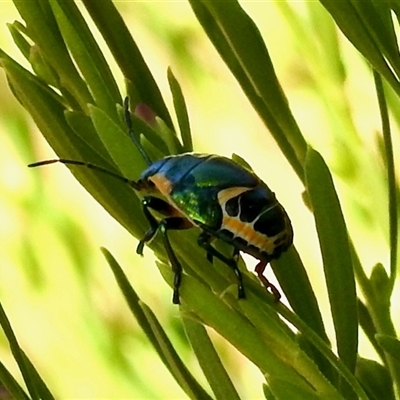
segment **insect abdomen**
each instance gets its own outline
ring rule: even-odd
[[[220,192],[219,197],[220,203],[223,213],[221,228],[218,235],[222,239],[231,243],[239,249],[250,254],[259,259],[263,259],[267,261],[276,258],[292,244],[293,238],[293,233],[290,221],[285,211],[276,199],[274,194],[264,185],[260,184],[255,188],[242,188],[241,194],[237,187],[237,194],[233,197],[227,198],[227,193]],[[232,189],[229,190],[234,193]]]

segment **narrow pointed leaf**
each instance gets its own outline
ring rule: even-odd
[[[173,74],[171,69],[169,67],[168,72],[168,79],[173,98],[174,106],[179,126],[181,136],[183,144],[183,152],[193,152],[193,145],[190,128],[189,118],[185,101],[182,90],[178,82]]]
[[[164,357],[167,361],[166,365],[177,382],[189,397],[195,400],[200,399],[211,400],[211,398],[195,379],[189,371],[176,352],[172,344],[169,340],[165,332],[153,313],[143,302],[142,304],[142,308],[157,340],[160,348],[164,355]]]
[[[26,359],[19,345],[10,323],[2,306],[0,302],[0,324],[8,341],[11,351],[17,363],[29,392],[32,400],[39,400],[40,396],[34,381],[30,367],[31,366],[26,364]]]
[[[43,400],[52,400],[56,399],[54,397],[47,386],[30,360],[25,353],[25,352],[22,351],[22,355],[25,364],[29,370],[30,375],[38,393],[40,399]]]
[[[387,369],[376,361],[363,358],[360,357],[357,362],[356,376],[367,392],[371,400],[396,400],[392,386],[392,379]]]
[[[95,1],[91,0],[84,0],[83,2],[107,44],[120,68],[125,78],[134,86],[137,96],[133,96],[133,92],[128,93],[131,99],[131,104],[134,106],[139,103],[143,103],[152,108],[159,117],[171,128],[173,127],[171,118],[165,104],[160,91],[138,47],[129,32],[128,28],[113,4],[110,0]]]
[[[7,393],[11,395],[13,399],[29,400],[30,399],[28,395],[15,379],[7,369],[4,364],[0,362],[0,379],[1,385],[6,389]],[[4,389],[1,390],[4,391]]]
[[[301,386],[308,387],[308,385],[296,371],[277,357],[274,352],[273,345],[269,346],[259,338],[259,333],[248,320],[226,304],[223,300],[211,292],[203,285],[189,276],[185,275],[183,283],[180,289],[181,300],[206,324],[214,329],[228,340],[234,346],[263,371],[264,373],[285,379]],[[160,270],[164,277],[172,287],[173,275],[170,268],[165,267]],[[240,301],[253,302],[248,306],[258,308],[249,295],[246,300],[238,300]],[[229,296],[228,292],[224,296]],[[235,299],[233,302],[239,301]]]
[[[117,113],[115,105],[121,98],[115,81],[101,51],[98,46],[81,14],[78,10],[76,4],[70,0],[53,0],[50,3],[64,40],[75,62],[78,66],[87,84],[96,104],[115,120],[117,119]]]
[[[55,70],[60,78],[60,85],[71,93],[83,110],[87,104],[93,101],[85,83],[76,68],[69,54],[59,30],[56,22],[48,3],[37,0],[23,1],[25,0],[14,0],[14,3],[22,17],[26,22],[28,31],[31,38],[38,46],[43,53],[43,56]],[[42,23],[45,19],[46,24]]]
[[[124,176],[131,179],[138,178],[140,174],[147,166],[140,153],[140,152],[126,132],[122,130],[120,125],[116,124],[103,110],[90,104],[89,108],[89,112],[97,132],[109,154]]]
[[[383,350],[399,361],[400,361],[400,340],[397,338],[382,334],[376,334],[376,339],[379,344]]]
[[[335,0],[319,0],[328,11],[334,19],[338,26],[349,40],[372,65],[378,71],[385,77],[395,91],[400,95],[400,83],[394,74],[380,50],[378,45],[371,31],[365,25],[356,8],[349,0],[339,2]],[[364,6],[360,2],[360,7]]]
[[[339,356],[351,371],[355,369],[358,341],[358,328],[357,305],[354,274],[347,231],[340,205],[329,170],[319,153],[309,148],[306,161],[306,173],[307,189],[311,202],[320,244],[333,321],[335,328],[337,345]]]
[[[182,319],[186,333],[205,376],[214,393],[216,399],[221,400],[239,400],[239,396],[220,359],[203,325],[189,318]]]
[[[198,0],[190,0],[191,6],[203,28],[233,74],[263,121],[267,126],[283,152],[300,178],[303,179],[303,171],[301,164],[304,159],[306,151],[306,144],[294,119],[276,76],[268,51],[258,29],[254,23],[235,0],[231,0],[223,2],[210,2]]]
[[[307,390],[323,398],[340,399],[341,397],[334,387],[321,372],[316,365],[300,347],[298,342],[293,338],[285,334],[284,330],[279,325],[280,321],[274,322],[272,320],[267,322],[267,310],[260,311],[251,306],[248,302],[241,302],[240,307],[244,314],[249,320],[259,333],[260,340],[262,340],[273,348],[274,353],[282,360],[283,360],[302,376],[304,380],[308,382],[309,386]]]
[[[112,170],[112,163],[99,156],[99,152],[94,149],[84,140],[79,137],[66,121],[64,113],[65,109],[63,105],[56,101],[49,88],[45,87],[39,80],[8,57],[0,52],[0,62],[5,70],[11,86],[18,99],[30,114],[46,139],[59,156],[93,163]],[[84,187],[105,207],[107,211],[125,227],[136,236],[141,236],[147,227],[141,212],[138,216],[133,217],[135,210],[140,210],[140,203],[130,187],[110,177],[89,170],[83,167],[76,167],[71,170]]]
[[[115,259],[107,249],[101,248],[102,251],[113,272],[119,286],[132,313],[142,328],[163,362],[187,395],[193,399],[211,399],[209,396],[190,373],[176,352],[160,324],[150,309],[142,302],[134,291],[122,269]]]
[[[270,378],[268,381],[271,392],[276,400],[288,400],[286,399],[295,400],[317,400],[323,398],[317,395],[316,393],[293,384],[285,380]],[[336,398],[339,400],[344,400],[340,395]]]

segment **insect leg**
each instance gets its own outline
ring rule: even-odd
[[[212,246],[210,242],[212,238],[208,233],[202,232],[198,238],[198,245],[204,249],[207,253],[207,259],[214,257],[218,258],[221,261],[231,268],[232,268],[237,278],[238,284],[238,298],[242,299],[246,297],[242,278],[242,274],[238,267],[236,262],[234,258],[228,258],[226,257]]]
[[[145,233],[144,237],[141,239],[137,248],[137,254],[143,255],[144,245],[152,240],[156,234],[160,226],[160,222],[153,216],[149,209],[154,210],[163,215],[167,216],[176,217],[176,211],[170,204],[163,200],[159,198],[151,196],[147,196],[142,199],[143,212],[146,218],[149,222],[150,226],[149,230]],[[188,229],[193,226],[186,219],[180,218],[181,222],[176,227],[170,229]]]
[[[146,232],[144,236],[140,241],[137,247],[136,252],[137,254],[142,255],[143,255],[143,251],[144,245],[153,239],[157,232],[160,226],[160,224],[158,220],[153,216],[149,210],[150,204],[150,197],[149,197],[142,199],[142,204],[143,212],[150,225],[150,229]]]
[[[172,300],[173,304],[180,304],[179,289],[181,284],[182,276],[182,269],[181,265],[174,252],[170,243],[169,238],[167,233],[169,229],[175,229],[173,224],[179,223],[178,218],[171,217],[173,218],[163,219],[160,224],[160,230],[162,234],[164,246],[168,257],[171,264],[172,269],[174,273],[173,292],[173,296]]]
[[[239,256],[240,250],[235,247],[233,249],[233,253],[232,258],[237,261]],[[213,263],[213,255],[211,253],[207,252],[206,251],[206,256],[207,260],[211,263]]]
[[[263,274],[264,271],[267,264],[268,263],[264,261],[260,261],[255,267],[255,271],[258,277],[263,284],[267,289],[269,288],[274,296],[276,302],[279,302],[281,295],[277,288],[271,283],[268,280]]]
[[[180,304],[179,293],[179,289],[181,284],[182,276],[182,269],[181,265],[174,252],[169,240],[168,233],[166,233],[170,230],[178,230],[187,229],[191,227],[187,220],[181,217],[170,217],[166,218],[160,222],[160,230],[162,234],[164,246],[168,257],[171,264],[172,269],[174,273],[173,292],[173,304]]]

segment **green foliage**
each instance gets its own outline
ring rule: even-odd
[[[204,268],[205,256],[197,246],[195,232],[174,237],[173,246],[184,268],[180,310],[185,331],[210,387],[204,389],[181,359],[154,313],[136,294],[123,270],[108,250],[102,249],[129,308],[162,361],[189,398],[208,400],[210,388],[216,399],[234,399],[240,397],[222,362],[206,327],[212,328],[256,366],[266,378],[264,393],[267,399],[400,399],[400,347],[391,313],[391,302],[396,281],[398,244],[398,193],[389,112],[398,120],[399,73],[400,64],[394,18],[400,7],[398,2],[358,1],[320,1],[323,6],[307,3],[301,17],[285,0],[277,4],[292,28],[298,44],[305,51],[304,63],[309,72],[311,85],[318,89],[324,109],[329,116],[333,131],[344,132],[347,136],[335,136],[342,155],[333,168],[347,190],[354,189],[356,203],[362,204],[369,220],[385,221],[390,257],[388,269],[379,263],[373,268],[370,278],[361,262],[332,175],[321,154],[308,145],[279,81],[267,46],[256,24],[236,1],[213,2],[189,0],[197,19],[304,186],[306,201],[315,219],[335,335],[334,354],[315,292],[299,254],[294,247],[271,265],[290,306],[276,302],[250,273],[244,272],[247,300],[237,300],[232,273],[216,260],[215,267]],[[13,94],[28,112],[59,157],[88,161],[135,180],[147,164],[127,133],[123,118],[122,99],[127,92],[131,101],[133,130],[152,156],[193,150],[193,144],[183,86],[169,68],[168,78],[179,129],[178,136],[162,95],[137,45],[111,1],[83,0],[83,4],[103,37],[125,80],[126,88],[122,94],[103,54],[80,11],[72,0],[13,1],[24,22],[15,22],[9,26],[15,42],[35,73],[28,71],[0,49],[0,61]],[[336,27],[340,29],[373,69],[370,80],[375,82],[383,133],[378,139],[382,161],[376,168],[366,155],[345,96],[346,69],[342,57]],[[70,166],[72,173],[102,206],[136,238],[141,238],[148,227],[139,200],[131,190],[110,177],[82,168]],[[19,345],[2,308],[0,322],[22,374],[27,390],[23,389],[1,363],[0,381],[14,398],[54,398]],[[151,246],[159,260],[158,267],[165,280],[172,286],[173,275],[160,242],[156,239]],[[376,350],[379,363],[362,357],[357,346],[360,326]],[[379,198],[363,200],[375,192]],[[143,105],[149,113],[145,119]]]

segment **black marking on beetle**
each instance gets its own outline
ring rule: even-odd
[[[232,198],[225,203],[225,210],[228,215],[232,217],[237,216],[238,216],[239,212],[239,201],[240,195],[233,198]]]
[[[235,235],[233,232],[227,229],[221,229],[219,232],[222,238],[223,237],[228,239],[226,240],[233,240]]]
[[[243,248],[248,247],[248,242],[246,240],[239,236],[236,236],[233,241],[238,247]]]
[[[240,220],[244,222],[253,222],[263,211],[268,204],[266,204],[266,194],[264,188],[260,187],[244,193],[240,195]]]
[[[262,214],[258,218],[254,225],[254,229],[270,238],[275,236],[284,231],[286,227],[285,222],[282,217],[283,215],[282,209],[280,208],[279,204],[275,204],[273,208],[267,210]],[[282,214],[278,217],[277,219],[278,214]]]

